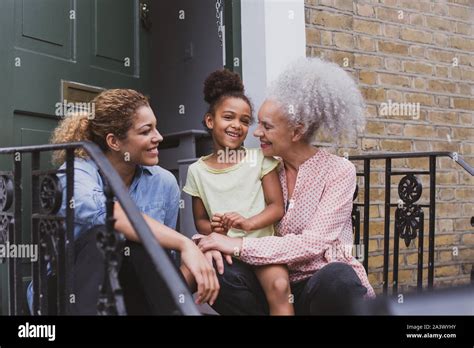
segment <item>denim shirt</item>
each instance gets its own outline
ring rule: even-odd
[[[129,195],[140,211],[171,228],[175,229],[178,215],[180,195],[180,190],[175,178],[170,172],[158,166],[138,166],[133,180],[129,188]],[[74,163],[74,207],[75,215],[74,236],[75,240],[83,233],[95,226],[104,225],[106,216],[104,188],[104,184],[98,170],[97,165],[90,159],[76,159]],[[58,177],[63,189],[63,203],[58,214],[65,217],[66,205],[66,173],[59,173]],[[65,170],[65,163],[59,168]]]
[[[129,195],[140,211],[171,228],[175,229],[178,215],[180,196],[180,190],[176,180],[172,173],[158,166],[138,166],[135,175],[129,189]],[[105,224],[106,213],[105,204],[104,185],[96,164],[90,159],[76,158],[74,162],[74,211],[75,215],[74,226],[74,236],[75,240],[83,233],[96,226]],[[66,172],[57,174],[63,191],[62,205],[57,215],[65,216],[67,199],[66,194]],[[31,313],[33,294],[31,282],[28,287],[28,301]],[[64,163],[59,169],[65,169]]]

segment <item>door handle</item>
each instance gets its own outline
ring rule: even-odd
[[[150,17],[150,4],[149,4],[146,2],[140,2],[139,7],[140,5],[140,19],[143,27],[148,31],[150,31],[152,25]]]

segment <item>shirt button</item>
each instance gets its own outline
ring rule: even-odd
[[[294,200],[292,199],[290,199],[289,204],[289,209],[292,209],[294,206]]]

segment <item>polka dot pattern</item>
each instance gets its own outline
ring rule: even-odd
[[[353,237],[351,216],[353,204],[353,195],[356,185],[356,170],[353,164],[345,159],[331,154],[323,150],[319,150],[315,155],[303,163],[299,168],[293,195],[289,202],[284,166],[280,164],[279,173],[280,180],[283,190],[285,204],[288,208],[287,213],[277,226],[277,236],[257,238],[244,238],[240,257],[244,262],[255,265],[278,264],[286,264],[290,272],[290,280],[293,282],[311,277],[318,270],[330,262],[344,262],[351,265],[368,291],[365,297],[375,297],[374,291],[368,280],[365,270],[360,262],[353,256]]]

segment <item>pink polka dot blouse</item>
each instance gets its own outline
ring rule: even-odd
[[[289,199],[286,181],[286,173],[283,165],[279,165],[279,176],[283,191],[284,199],[287,210],[286,214],[277,226],[277,236],[257,238],[243,238],[243,242],[240,257],[242,261],[253,265],[284,264],[288,265],[291,283],[311,277],[318,270],[330,262],[343,262],[351,265],[359,277],[363,286],[368,289],[366,297],[375,297],[374,291],[368,280],[366,272],[362,265],[353,255],[353,237],[351,215],[353,204],[353,196],[356,185],[356,170],[353,164],[345,159],[331,154],[323,150],[319,150],[315,155],[304,162],[299,168],[293,195]]]

